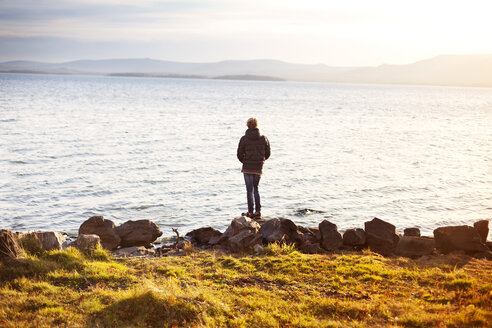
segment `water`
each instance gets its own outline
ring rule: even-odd
[[[492,89],[440,87],[202,80],[13,74],[0,74],[0,227],[20,231],[42,229],[76,233],[81,223],[92,215],[102,215],[118,224],[128,220],[149,219],[157,223],[166,235],[172,236],[172,226],[184,233],[198,227],[209,226],[224,230],[231,220],[246,209],[245,186],[236,155],[237,144],[246,129],[245,122],[248,117],[257,116],[261,130],[271,141],[272,156],[266,163],[260,186],[264,217],[287,217],[302,225],[315,226],[323,219],[336,223],[340,230],[360,226],[375,216],[393,223],[399,231],[416,225],[427,235],[438,226],[472,223],[492,216]],[[323,212],[307,215],[295,214],[301,209],[314,209]]]

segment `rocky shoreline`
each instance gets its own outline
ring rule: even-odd
[[[49,250],[59,250],[69,247],[75,247],[84,252],[90,252],[100,246],[110,251],[114,257],[146,257],[187,255],[192,249],[207,250],[229,254],[238,253],[246,254],[250,253],[259,254],[268,243],[279,243],[292,244],[299,252],[311,254],[339,251],[359,251],[367,249],[385,256],[401,256],[414,258],[459,252],[478,258],[492,259],[492,242],[487,241],[489,220],[476,221],[473,226],[448,226],[435,228],[432,236],[421,236],[419,228],[406,228],[401,236],[393,224],[376,218],[364,223],[364,228],[354,228],[346,230],[343,235],[337,230],[337,225],[326,220],[319,223],[318,227],[305,227],[297,225],[291,220],[286,218],[272,218],[274,219],[240,217],[234,218],[224,233],[210,227],[205,227],[188,232],[183,238],[178,231],[173,229],[177,236],[173,243],[163,244],[155,241],[162,235],[162,231],[154,222],[147,220],[128,221],[118,226],[101,216],[93,216],[81,224],[77,240],[69,240],[62,233],[53,231],[41,232],[15,233],[9,230],[0,230],[0,260],[20,257],[22,247],[32,253]]]

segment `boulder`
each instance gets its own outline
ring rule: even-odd
[[[100,237],[98,235],[94,234],[83,234],[78,236],[78,237],[75,241],[70,244],[71,247],[74,247],[78,249],[82,252],[85,253],[89,253],[96,249],[96,248],[101,247]]]
[[[121,239],[119,246],[124,247],[141,246],[150,247],[151,243],[155,241],[158,237],[162,235],[162,232],[158,226],[153,222],[149,220],[138,220],[134,221],[130,220],[115,228],[117,233]]]
[[[262,236],[259,234],[245,229],[240,232],[232,237],[228,238],[227,247],[230,251],[235,252],[239,252],[244,250],[250,247],[254,247],[256,245],[262,245]]]
[[[404,236],[416,237],[420,237],[421,236],[420,229],[418,228],[408,228],[404,229]]]
[[[404,236],[399,239],[399,241],[395,250],[395,254],[401,256],[413,258],[419,257],[432,254],[435,248],[435,243],[433,238],[429,238],[416,236]]]
[[[321,252],[321,246],[319,242],[317,243],[303,243],[299,248],[300,251],[307,254],[315,254]]]
[[[307,227],[297,226],[297,233],[298,233],[296,245],[302,252],[310,254],[318,253],[320,250],[320,245],[321,235],[319,231],[319,228],[315,227]]]
[[[352,228],[354,229],[349,229],[344,232],[343,237],[343,244],[347,246],[356,247],[364,246],[366,243],[366,235],[364,230],[360,228]]]
[[[462,250],[468,253],[472,253],[488,251],[487,246],[482,242],[481,237],[476,229],[470,226],[465,225],[461,226],[451,226],[441,227],[434,230],[434,234],[436,246],[442,253],[446,254],[456,250]]]
[[[228,239],[238,234],[244,230],[249,231],[253,233],[258,233],[260,226],[259,224],[249,217],[242,216],[240,217],[234,218],[229,226],[223,234],[219,236],[219,235],[209,238],[209,244],[214,245],[227,242]]]
[[[488,241],[487,240],[486,245],[491,252],[492,250],[492,241]]]
[[[18,237],[13,232],[9,230],[1,229],[0,232],[0,261],[5,261],[19,257],[21,255],[22,251]]]
[[[390,255],[395,249],[399,239],[399,237],[396,233],[395,226],[378,218],[374,218],[373,220],[365,222],[366,243],[372,251],[376,252],[384,256]]]
[[[482,243],[486,243],[489,231],[489,226],[488,228],[489,222],[488,220],[481,220],[476,222],[473,225],[479,234],[481,238]]]
[[[327,250],[336,250],[340,248],[343,244],[343,240],[341,235],[337,229],[337,225],[330,222],[324,219],[319,225],[319,229],[321,237],[321,247]]]
[[[59,232],[47,231],[49,232],[31,232],[20,234],[19,236],[21,243],[26,250],[32,253],[35,253],[43,251],[56,250],[61,250],[63,245],[66,240],[64,236]]]
[[[262,225],[259,232],[262,236],[265,241],[269,243],[277,242],[294,243],[299,241],[299,234],[297,230],[297,227],[294,222],[289,219],[281,218],[276,218],[269,220]]]
[[[148,249],[143,246],[134,246],[132,247],[120,248],[112,252],[112,256],[117,257],[141,257],[143,256],[148,257],[152,257],[155,255],[155,251],[152,249]]]
[[[114,223],[110,220],[106,220],[103,216],[92,216],[82,224],[79,229],[79,235],[86,234],[97,234],[100,238],[102,247],[107,249],[112,250],[117,248],[119,244],[121,239],[116,231],[116,227]]]
[[[204,245],[209,244],[209,243],[212,238],[216,238],[221,237],[222,233],[216,229],[211,227],[206,227],[202,228],[199,228],[187,233],[185,237],[188,237],[192,243],[199,245]]]

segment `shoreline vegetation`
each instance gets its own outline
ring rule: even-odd
[[[367,250],[362,252],[338,251],[331,254],[303,254],[286,244],[274,243],[269,245],[259,255],[241,254],[230,255],[187,248],[185,256],[117,259],[111,257],[108,251],[99,247],[85,254],[74,248],[30,254],[9,263],[0,264],[0,326],[5,327],[457,327],[489,327],[492,319],[492,262],[454,253],[437,257],[424,257],[416,260],[398,257],[387,258]]]
[[[90,218],[81,225],[77,240],[62,247],[60,233],[47,232],[18,234],[0,229],[0,327],[345,327],[489,327],[492,320],[492,261],[487,247],[488,221],[483,219],[472,226],[439,227],[434,232],[434,237],[419,237],[417,228],[406,228],[404,236],[399,236],[391,224],[376,218],[365,223],[364,229],[352,229],[348,240],[338,232],[335,225],[325,220],[316,229],[297,226],[289,219],[235,218],[225,232],[221,233],[209,227],[194,230],[182,238],[176,229],[177,237],[173,244],[163,246],[156,252],[150,246],[162,233],[157,225],[148,220],[128,221],[118,226],[100,216]],[[348,246],[361,236],[365,236],[364,245]],[[404,240],[405,256],[394,255]],[[427,251],[428,242],[432,241],[432,252]]]

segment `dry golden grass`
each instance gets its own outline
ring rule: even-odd
[[[236,257],[196,251],[189,247],[187,256],[120,260],[112,259],[102,250],[97,250],[90,256],[86,256],[71,248],[65,251],[54,251],[24,258],[14,263],[0,264],[0,327],[491,327],[492,317],[492,261],[472,259],[463,255],[451,255],[414,260],[395,257],[387,259],[371,252],[322,255],[307,255],[298,253],[293,247],[277,244],[269,246],[261,256],[244,255]]]

